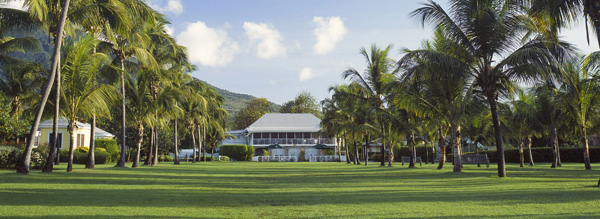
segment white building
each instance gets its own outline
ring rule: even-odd
[[[321,133],[321,120],[312,114],[306,113],[297,114],[295,113],[267,113],[247,128],[243,130],[239,130],[229,131],[228,134],[234,135],[237,139],[228,139],[222,142],[223,145],[236,144],[244,144],[253,146],[257,155],[261,154],[262,149],[268,150],[270,155],[299,156],[302,148],[305,154],[305,159],[312,155],[319,155],[325,152],[323,149],[317,149],[314,147],[318,144],[326,145],[334,151],[336,142],[334,137]],[[279,144],[283,149],[268,149],[269,145]]]

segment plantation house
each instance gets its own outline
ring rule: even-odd
[[[89,147],[90,142],[90,138],[91,124],[85,123],[77,122],[73,132],[76,137],[74,147]],[[53,124],[52,118],[40,123],[35,144],[36,145],[42,144],[50,142],[50,136],[52,132]],[[68,148],[70,145],[70,141],[71,137],[69,133],[67,128],[68,124],[67,120],[61,118],[58,121],[58,144],[60,148]],[[113,138],[114,135],[110,133],[96,127],[95,130],[95,139],[106,138]]]
[[[301,150],[304,149],[306,158],[312,155],[323,155],[326,150],[314,148],[317,144],[324,145],[331,149],[335,149],[336,142],[335,138],[326,134],[321,132],[321,120],[312,114],[306,113],[267,113],[244,130],[237,130],[227,132],[237,138],[235,139],[227,139],[221,144],[244,144],[253,146],[257,155],[262,155],[262,150],[268,150],[271,155],[294,156],[300,156]],[[277,144],[283,148],[280,149],[269,148],[269,146]]]

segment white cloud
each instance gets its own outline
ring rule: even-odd
[[[174,29],[174,28],[168,25],[165,25],[164,28],[166,32],[168,35],[173,36],[175,30]]]
[[[277,80],[274,80],[272,79],[268,81],[269,86],[270,85],[274,85],[277,84]]]
[[[24,6],[23,8],[25,1],[23,0],[2,0],[4,1],[0,2],[0,7],[10,8],[14,9],[25,10]]]
[[[304,67],[300,72],[299,77],[300,82],[301,82],[314,78],[316,75],[315,71],[312,69],[308,67]]]
[[[279,56],[284,56],[286,53],[286,49],[281,43],[283,38],[277,29],[269,27],[267,24],[263,23],[244,22],[243,27],[247,36],[252,43],[258,42],[257,47],[256,55],[261,58],[266,59],[270,59]]]
[[[319,16],[313,17],[313,23],[317,23],[317,27],[312,31],[317,41],[313,48],[314,54],[320,55],[324,55],[334,50],[337,45],[344,37],[347,32],[347,30],[341,18],[336,16],[337,17],[330,17],[324,18]]]
[[[168,0],[166,4],[167,5],[161,6],[158,4],[157,0],[147,0],[148,5],[153,8],[159,12],[163,13],[168,12],[174,13],[175,15],[179,15],[183,13],[184,10],[182,5],[181,0]]]
[[[185,30],[178,34],[176,38],[180,44],[187,47],[188,55],[191,62],[195,63],[199,63],[202,65],[214,67],[224,66],[232,62],[234,56],[240,52],[238,44],[230,39],[226,31],[221,29],[210,28],[203,22],[197,21],[199,22],[188,24]]]

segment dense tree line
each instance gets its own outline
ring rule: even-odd
[[[158,161],[159,130],[168,127],[173,131],[174,161],[178,165],[177,148],[182,136],[190,135],[199,146],[207,144],[213,146],[225,138],[225,123],[227,114],[221,107],[224,99],[205,83],[192,78],[189,73],[196,68],[188,61],[185,48],[179,45],[166,32],[165,26],[168,22],[163,15],[154,10],[141,0],[75,0],[56,1],[26,0],[24,10],[5,8],[0,8],[0,59],[2,63],[1,88],[4,102],[11,105],[10,115],[16,115],[22,121],[30,122],[31,128],[23,156],[16,172],[27,174],[34,138],[41,118],[54,118],[54,136],[50,142],[50,151],[43,172],[51,172],[57,151],[57,122],[61,116],[69,122],[68,129],[73,146],[75,137],[73,132],[76,122],[89,121],[92,125],[89,161],[85,168],[94,168],[94,130],[97,118],[104,124],[120,124],[119,141],[121,151],[117,167],[124,167],[128,149],[132,152],[133,168],[139,165],[142,150],[146,151],[146,165],[155,165]],[[41,41],[34,36],[40,29],[45,32],[53,49],[43,47]],[[68,173],[72,170],[73,147],[69,151]],[[38,58],[44,49],[48,49],[46,60]],[[128,143],[126,136],[135,136],[135,144]]]
[[[416,141],[424,141],[426,146],[437,142],[445,156],[446,145],[451,146],[455,172],[461,172],[461,157],[463,145],[493,145],[497,147],[498,176],[506,177],[504,146],[507,141],[520,149],[521,167],[525,163],[524,147],[531,148],[532,138],[545,139],[554,150],[553,167],[560,166],[559,140],[574,142],[582,147],[585,169],[591,169],[587,136],[598,133],[598,116],[600,112],[598,78],[599,52],[582,55],[568,42],[563,41],[557,36],[560,30],[576,20],[577,16],[582,15],[592,24],[595,36],[600,36],[600,1],[561,1],[451,0],[447,9],[432,1],[428,1],[410,14],[424,25],[428,24],[434,27],[433,37],[416,50],[402,49],[403,57],[393,61],[388,55],[391,45],[383,49],[373,44],[369,50],[362,48],[360,53],[368,63],[363,73],[349,67],[342,75],[349,83],[330,87],[332,96],[323,101],[324,111],[323,126],[342,140],[348,154],[349,147],[354,149],[353,158],[348,160],[359,164],[361,159],[368,156],[364,149],[361,155],[358,149],[373,143],[382,143],[380,154],[391,154],[392,146],[404,140],[411,151],[410,167],[414,167],[415,157],[414,149]],[[443,168],[446,159],[443,155],[439,162],[439,169]],[[529,155],[530,166],[535,164]],[[387,156],[391,166],[392,156]],[[383,167],[385,159],[380,160]]]

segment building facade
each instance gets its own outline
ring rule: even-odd
[[[312,155],[322,155],[326,150],[314,148],[319,144],[324,145],[334,150],[336,149],[336,141],[334,137],[326,134],[321,131],[321,120],[312,114],[306,113],[267,113],[247,128],[243,130],[237,130],[227,132],[237,138],[225,140],[222,144],[244,144],[253,146],[257,155],[262,155],[262,150],[268,150],[270,155],[293,156],[299,156],[304,149],[305,159]],[[283,148],[280,149],[272,149],[268,147],[277,144]]]
[[[89,147],[90,141],[91,124],[85,123],[77,122],[74,131],[74,136],[76,136],[74,143],[73,148],[78,147]],[[49,143],[52,132],[53,126],[53,121],[50,119],[40,123],[35,144],[36,146],[40,144]],[[70,141],[71,137],[67,129],[68,123],[65,119],[58,119],[58,142],[59,148],[63,148],[68,149],[70,145]],[[95,130],[95,139],[108,138],[112,138],[115,136],[110,133],[96,127]]]

